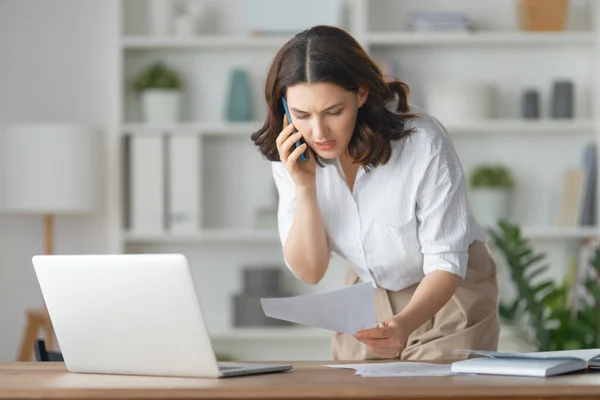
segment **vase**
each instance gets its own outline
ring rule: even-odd
[[[538,119],[540,116],[540,106],[539,95],[538,90],[530,89],[525,91],[523,95],[522,110],[522,117],[525,119]]]
[[[149,8],[148,19],[149,31],[150,35],[161,36],[169,35],[171,32],[171,19],[173,15],[173,7],[172,0],[150,0],[147,4]]]
[[[552,117],[560,119],[561,118],[569,119],[574,117],[574,106],[573,102],[574,92],[574,86],[572,82],[568,80],[558,80],[553,83],[552,92]]]
[[[242,69],[235,69],[230,73],[230,78],[227,103],[226,112],[226,120],[232,122],[247,122],[252,120],[252,95],[248,75],[246,71]]]

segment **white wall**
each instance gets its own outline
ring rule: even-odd
[[[94,124],[102,128],[108,146],[116,146],[114,131],[118,118],[118,106],[115,101],[118,97],[118,1],[70,0],[1,0],[0,6],[0,132],[8,124],[17,122],[66,121]],[[42,301],[30,261],[32,255],[43,252],[42,220],[38,217],[0,215],[0,361],[15,360],[25,322],[24,313],[27,308],[42,306]],[[88,253],[114,251],[117,238],[112,233],[116,195],[107,191],[104,208],[95,215],[84,217],[58,217],[56,221],[55,253]],[[115,166],[114,160],[109,160],[109,165]]]

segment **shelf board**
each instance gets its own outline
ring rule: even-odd
[[[279,244],[280,240],[277,230],[273,229],[206,229],[196,233],[184,234],[162,233],[146,233],[124,232],[124,241],[128,243],[148,244],[171,243],[268,243]]]
[[[255,131],[262,126],[262,122],[233,123],[225,122],[208,122],[206,123],[194,122],[188,123],[166,124],[125,123],[121,128],[122,134],[138,134],[142,135],[155,134],[163,134],[168,131],[171,134],[185,134],[191,132],[199,135],[208,136],[222,136],[227,135],[240,136],[247,135],[248,137]]]
[[[521,134],[554,134],[558,135],[565,134],[589,134],[593,133],[596,127],[595,121],[586,119],[576,120],[557,120],[545,119],[535,120],[513,119],[492,119],[488,120],[476,121],[461,124],[447,124],[446,128],[451,135],[485,135],[508,134],[520,135]]]
[[[122,38],[122,47],[125,49],[134,49],[138,50],[147,49],[183,49],[206,48],[220,49],[229,48],[276,48],[283,45],[290,37],[286,36],[254,36],[232,35],[219,35],[200,35],[189,38],[185,38],[173,36],[127,36]]]
[[[556,45],[560,44],[569,45],[589,45],[595,42],[594,33],[583,31],[543,32],[501,31],[493,32],[487,32],[380,32],[368,34],[366,41],[368,45],[380,46],[409,45],[509,45]]]
[[[596,122],[590,119],[572,120],[556,120],[546,119],[534,120],[512,119],[492,119],[479,121],[468,122],[461,124],[449,124],[445,126],[452,135],[462,135],[527,134],[557,134],[592,133],[596,128]],[[222,136],[227,135],[240,136],[249,135],[262,126],[262,121],[243,123],[212,122],[206,123],[195,122],[176,124],[163,124],[159,125],[139,123],[125,123],[120,130],[125,134],[163,134],[167,131],[171,134],[186,133],[191,131],[199,135],[214,136]]]
[[[553,227],[531,226],[526,226],[522,228],[522,235],[527,238],[537,240],[567,240],[588,239],[598,237],[600,232],[599,227]]]
[[[280,239],[277,230],[273,229],[207,229],[200,232],[187,234],[155,233],[146,233],[124,232],[124,239],[126,243],[149,244],[174,243],[252,243],[270,243],[280,245]],[[543,226],[524,226],[521,230],[524,237],[536,240],[558,240],[581,239],[600,237],[600,228],[596,227],[567,227],[563,228],[559,227]]]
[[[292,327],[275,327],[253,328],[233,328],[228,330],[211,333],[211,339],[220,341],[243,340],[311,340],[317,339],[330,340],[333,333],[326,330],[315,328],[290,326]]]

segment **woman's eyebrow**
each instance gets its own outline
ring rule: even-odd
[[[336,107],[343,105],[343,103],[342,102],[329,106],[320,112],[325,112],[330,110]],[[305,114],[309,113],[307,112],[293,107],[290,109],[298,113],[307,113]]]

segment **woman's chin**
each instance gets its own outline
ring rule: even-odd
[[[331,151],[317,150],[313,149],[321,159],[332,160],[337,158],[340,156],[340,152],[335,149],[329,150]]]

